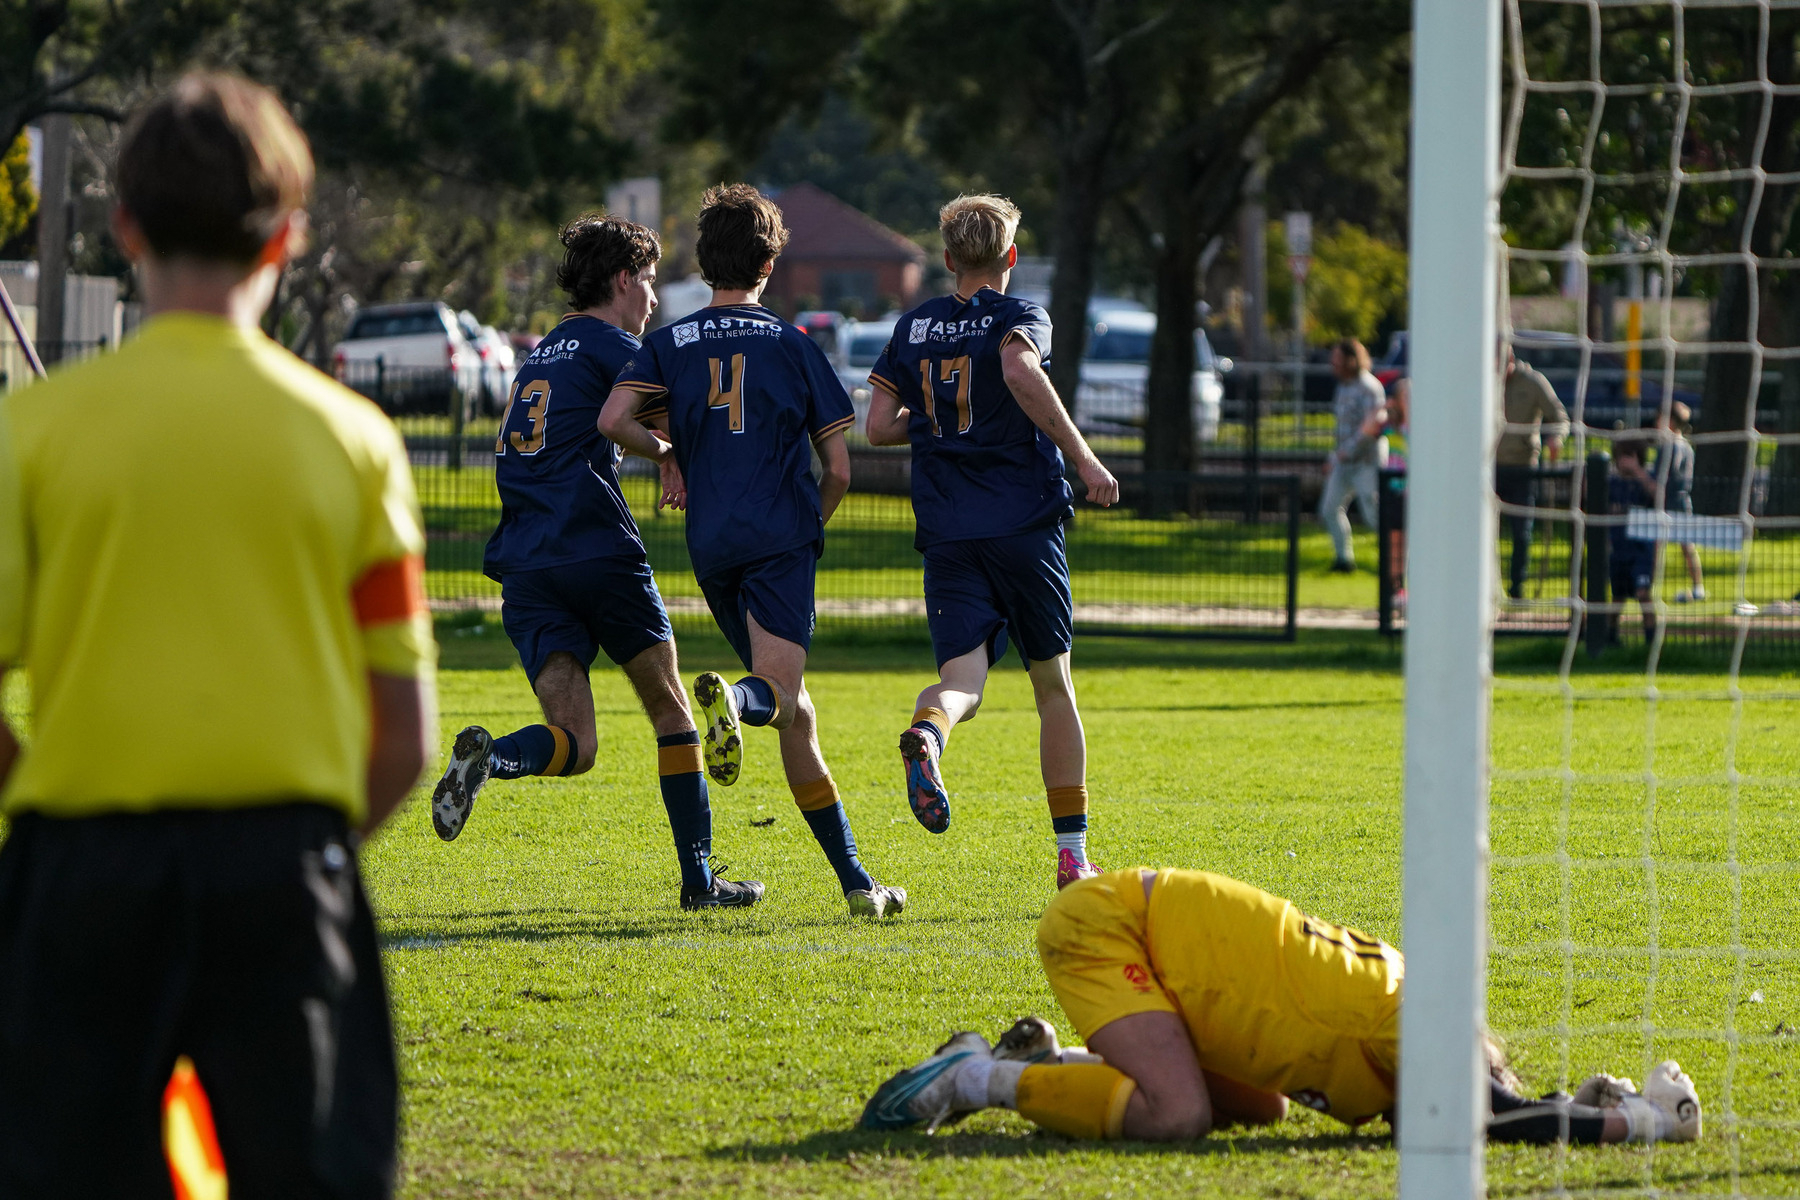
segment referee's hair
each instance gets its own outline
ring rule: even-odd
[[[185,76],[134,114],[124,136],[115,173],[120,204],[140,226],[152,252],[162,258],[184,257],[251,265],[294,210],[303,208],[314,179],[314,163],[306,139],[273,91],[236,75],[196,71]]]
[[[574,219],[563,228],[559,237],[566,251],[557,273],[557,285],[565,291],[575,312],[607,304],[614,296],[614,281],[621,270],[635,275],[660,259],[661,249],[656,233],[644,226],[590,211]]]

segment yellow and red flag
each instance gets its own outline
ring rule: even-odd
[[[191,1060],[183,1055],[178,1060],[165,1090],[163,1102],[163,1140],[176,1200],[227,1200],[228,1186],[224,1162],[218,1143],[210,1103]]]

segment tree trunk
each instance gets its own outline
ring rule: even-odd
[[[1156,329],[1151,343],[1149,375],[1146,387],[1146,416],[1144,440],[1144,466],[1147,471],[1187,472],[1193,469],[1194,428],[1191,393],[1195,354],[1193,333],[1196,294],[1196,265],[1199,249],[1190,222],[1183,213],[1178,225],[1167,233],[1155,263]]]
[[[1072,415],[1076,411],[1081,359],[1085,351],[1088,328],[1088,306],[1093,287],[1098,228],[1103,198],[1101,176],[1105,166],[1105,150],[1089,149],[1087,153],[1070,156],[1061,170],[1054,224],[1055,261],[1049,309],[1054,331],[1049,375],[1061,401]]]

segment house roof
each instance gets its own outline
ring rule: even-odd
[[[848,258],[923,263],[927,254],[915,243],[815,185],[804,182],[788,187],[773,197],[790,232],[790,240],[782,256],[787,259]]]

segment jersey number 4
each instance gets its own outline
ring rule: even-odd
[[[743,389],[745,356],[741,354],[731,355],[730,364],[731,385],[728,389],[722,382],[723,359],[708,358],[710,381],[708,404],[709,408],[727,407],[729,414],[729,429],[734,433],[744,431],[743,402]]]
[[[957,415],[957,433],[966,433],[973,422],[970,407],[970,385],[971,361],[968,355],[936,360],[936,382],[955,385],[954,402]],[[934,360],[922,359],[919,364],[921,375],[921,386],[927,418],[931,421],[935,435],[942,436],[944,431],[936,412],[937,398],[934,385]]]
[[[542,379],[518,385],[503,417],[495,451],[497,456],[504,456],[510,442],[511,448],[525,455],[536,454],[544,445],[550,394],[550,384]],[[515,431],[508,435],[507,430],[512,414],[522,400],[527,405],[524,415],[529,431]]]

